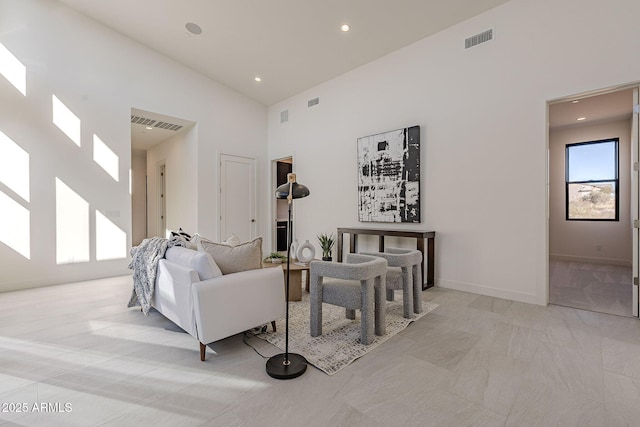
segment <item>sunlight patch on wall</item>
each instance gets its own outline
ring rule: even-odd
[[[54,95],[52,95],[52,122],[79,147],[81,146],[81,122],[79,118],[63,103]]]
[[[119,181],[119,158],[95,133],[93,136],[93,160],[100,166],[117,182]]]
[[[6,186],[28,202],[30,201],[29,174],[29,154],[5,134],[0,130],[0,182]]]
[[[65,264],[89,261],[89,203],[81,197],[63,182],[58,178],[56,178],[56,244],[57,264]]]
[[[0,74],[4,76],[22,95],[26,96],[26,67],[0,42]]]
[[[0,210],[3,219],[0,223],[0,241],[26,258],[30,259],[30,211],[8,196],[4,192],[0,191]]]
[[[122,259],[127,257],[126,233],[100,212],[96,211],[95,219],[96,221],[96,259],[99,261],[105,260]]]

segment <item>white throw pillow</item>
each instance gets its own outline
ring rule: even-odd
[[[191,238],[188,245],[187,244],[187,248],[192,249],[197,251],[198,249],[198,244],[202,239],[207,240],[207,239],[197,233],[195,233]]]
[[[201,281],[217,277],[222,276],[222,272],[211,256],[207,253],[189,249],[183,247],[176,246],[169,248],[166,252],[165,257],[167,260],[191,269],[196,270]]]
[[[231,234],[233,235],[226,240],[222,242],[221,243],[225,245],[234,247],[239,245],[241,243],[239,238],[234,234]]]
[[[201,240],[199,243],[199,249],[209,254],[220,268],[223,274],[228,274],[243,271],[262,268],[262,237],[255,238],[257,239],[234,246],[218,243],[208,242]]]

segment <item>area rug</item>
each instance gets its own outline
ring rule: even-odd
[[[387,302],[386,329],[386,334],[382,336],[374,336],[374,341],[367,346],[360,343],[360,313],[356,310],[356,320],[345,319],[345,308],[323,303],[323,335],[314,338],[310,336],[309,295],[303,292],[302,302],[290,302],[289,311],[289,352],[301,354],[313,365],[329,375],[333,375],[398,333],[406,328],[410,323],[419,319],[436,308],[437,304],[423,301],[423,311],[412,319],[405,319],[402,315],[402,304],[401,293],[396,297],[395,301]],[[278,329],[276,333],[270,331],[257,335],[284,351],[285,345],[285,318],[277,320]]]

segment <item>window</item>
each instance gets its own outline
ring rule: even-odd
[[[611,139],[571,144],[566,145],[566,220],[586,220],[619,221],[619,199],[618,152],[619,138],[611,138]]]

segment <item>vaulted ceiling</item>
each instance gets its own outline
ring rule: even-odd
[[[506,2],[505,0],[226,0],[59,0],[66,5],[143,44],[268,106],[353,69]],[[340,31],[343,24],[350,25],[350,32]]]
[[[508,0],[217,0],[57,0],[75,10],[150,48],[187,66],[267,106],[282,100],[504,3]],[[580,103],[558,103],[550,105],[550,127],[555,128],[603,121],[630,116],[630,92],[618,93],[582,99]],[[136,148],[145,149],[172,135],[173,131],[158,129],[150,130],[141,124],[132,122],[132,138]],[[165,121],[189,128],[192,123],[150,112],[136,111],[132,113],[161,122]],[[351,26],[348,32],[340,31],[343,24]],[[585,116],[584,122],[576,122],[577,118]]]

